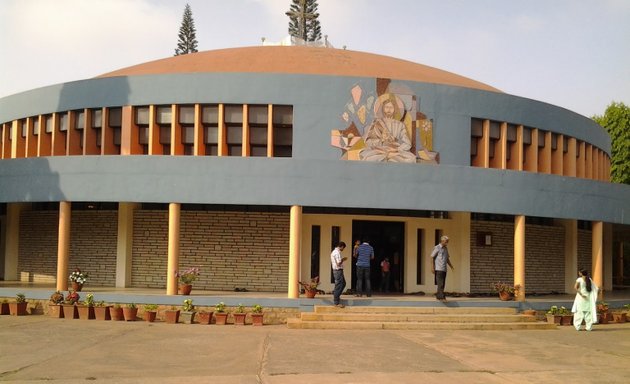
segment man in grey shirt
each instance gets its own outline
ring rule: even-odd
[[[442,302],[446,302],[444,291],[447,271],[447,264],[453,271],[454,268],[450,261],[447,246],[450,239],[446,236],[442,236],[439,244],[435,246],[431,254],[432,260],[432,272],[435,276],[435,283],[437,287],[436,299]]]

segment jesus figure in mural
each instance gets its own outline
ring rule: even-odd
[[[399,120],[401,116],[400,109],[397,102],[397,97],[393,94],[385,94],[378,99],[384,99],[379,110],[374,112],[377,116],[372,123],[367,129],[364,138],[366,147],[359,154],[361,160],[383,162],[416,162],[416,156],[410,151],[411,147],[411,142],[405,125]]]

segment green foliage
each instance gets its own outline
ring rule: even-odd
[[[317,11],[318,5],[316,0],[292,0],[289,11],[285,13],[290,19],[288,31],[291,36],[297,37],[302,39],[305,41],[317,41],[322,39],[320,23],[318,19],[319,15]]]
[[[592,119],[600,125],[605,128],[611,137],[612,143],[611,176],[611,181],[617,183],[630,184],[630,108],[623,103],[612,102],[607,108],[603,116],[593,116]]]
[[[193,300],[191,299],[185,299],[183,302],[182,310],[185,312],[189,312],[193,311],[194,307],[193,303],[192,305]]]
[[[220,302],[215,305],[215,310],[217,313],[221,313],[225,312],[225,304],[224,302]]]
[[[22,303],[26,302],[25,294],[21,293],[17,293],[16,296],[16,302],[18,303]]]
[[[136,304],[134,303],[129,303],[125,306],[128,308],[133,309],[137,308]]]
[[[190,5],[186,4],[184,12],[183,17],[178,36],[178,42],[177,47],[175,51],[175,56],[185,54],[198,52],[197,47],[198,43],[196,39],[196,31],[191,9]]]
[[[262,313],[263,309],[262,305],[256,304],[252,307],[252,312],[255,313]]]
[[[156,304],[145,304],[143,307],[146,312],[153,312],[157,311],[158,307],[158,305]]]
[[[240,303],[239,303],[237,307],[235,312],[238,313],[244,313],[245,311],[244,305]]]
[[[83,305],[88,306],[94,306],[95,301],[94,300],[94,296],[92,293],[88,293],[86,296],[85,301],[84,299]]]

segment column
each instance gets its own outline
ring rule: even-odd
[[[593,221],[592,225],[592,277],[594,282],[600,289],[599,297],[603,300],[603,223],[600,221]]]
[[[132,251],[133,237],[133,221],[134,211],[140,205],[135,203],[128,203],[120,202],[118,210],[118,225],[117,246],[116,269],[116,274],[115,281],[116,287],[121,288],[131,286]]]
[[[177,203],[169,203],[169,216],[168,239],[168,254],[167,287],[166,295],[178,295],[178,289],[176,272],[179,268],[180,231],[180,224],[181,204]]]
[[[288,288],[288,298],[299,298],[299,274],[300,270],[299,266],[300,254],[302,209],[302,206],[292,206],[290,210],[289,251],[289,265]]]
[[[517,293],[515,300],[524,302],[526,289],[525,284],[525,215],[517,215],[515,218],[514,247],[514,285],[520,285],[520,288]]]
[[[58,245],[57,266],[56,289],[60,291],[64,291],[68,290],[68,272],[69,254],[70,240],[71,218],[71,202],[61,201],[59,206]]]
[[[25,210],[28,204],[20,203],[7,203],[6,222],[6,229],[4,261],[4,281],[15,281],[19,280],[18,271],[19,241],[20,216],[22,211]]]

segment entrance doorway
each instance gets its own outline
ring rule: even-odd
[[[353,220],[352,233],[353,244],[350,246],[351,250],[356,240],[362,241],[367,239],[374,250],[375,259],[371,261],[371,286],[373,292],[384,292],[398,293],[403,292],[404,282],[404,247],[405,243],[404,234],[404,222]],[[381,263],[385,258],[389,258],[390,268],[390,277],[388,286],[380,286],[383,281],[381,271]],[[353,260],[352,265],[351,288],[356,291],[356,271],[355,260]]]

